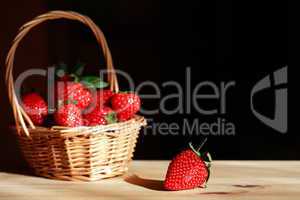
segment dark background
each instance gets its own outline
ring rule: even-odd
[[[236,81],[236,85],[229,93],[227,97],[227,114],[222,116],[236,125],[236,136],[209,136],[208,148],[216,159],[300,159],[300,145],[298,133],[292,129],[293,118],[289,117],[289,132],[283,135],[259,122],[252,114],[250,110],[250,92],[255,83],[268,74],[288,64],[289,41],[288,20],[288,6],[286,1],[278,1],[266,4],[252,2],[232,4],[232,1],[181,1],[176,2],[154,0],[150,1],[138,0],[84,1],[60,1],[32,0],[15,2],[11,1],[2,2],[0,10],[0,55],[1,77],[4,73],[4,60],[10,44],[20,26],[34,17],[49,10],[72,10],[87,15],[96,22],[106,35],[117,68],[128,72],[138,84],[146,80],[150,80],[160,84],[172,80],[185,84],[185,68],[190,65],[192,72],[192,86],[207,80],[212,81],[218,84],[222,81]],[[69,64],[73,64],[78,60],[85,62],[89,65],[88,73],[96,72],[95,66],[103,66],[102,58],[99,54],[99,50],[91,33],[80,24],[62,20],[45,24],[34,30],[24,41],[17,52],[15,70],[17,74],[31,67],[45,67],[63,61]],[[151,135],[147,133],[139,138],[135,159],[169,159],[191,140],[195,143],[199,143],[202,138],[198,136],[173,136]],[[19,166],[24,165],[16,146],[15,140],[8,127],[13,124],[11,109],[8,103],[4,81],[2,77],[0,104],[1,113],[0,134],[0,166]],[[147,116],[157,122],[177,123],[181,124],[184,117],[190,120],[197,118],[201,121],[214,121],[217,116],[203,116],[192,110],[192,114],[176,114],[169,116],[162,114]],[[272,110],[272,93],[260,99],[259,107],[266,110]],[[159,107],[159,100],[148,100],[143,103],[145,107]],[[170,94],[174,90],[161,87],[163,95]],[[209,106],[216,106],[217,102],[201,102]],[[175,105],[176,101],[169,101],[170,108]],[[145,89],[144,93],[154,92]],[[37,86],[36,82],[32,82],[32,86]],[[127,84],[121,83],[124,89]]]

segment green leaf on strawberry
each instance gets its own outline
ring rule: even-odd
[[[97,76],[85,76],[81,78],[81,82],[89,88],[95,88],[100,89],[104,88],[108,86],[108,83],[107,83],[103,81]]]
[[[115,112],[110,112],[112,113],[107,114],[105,118],[107,122],[107,124],[112,124],[117,122],[117,117]]]

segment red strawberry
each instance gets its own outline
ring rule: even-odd
[[[61,101],[64,104],[66,104],[66,102],[71,102],[75,104],[76,104],[77,107],[81,109],[85,109],[88,105],[89,106],[92,100],[92,96],[90,91],[84,87],[84,85],[80,83],[74,82],[63,82],[61,81],[57,83],[57,97],[60,105]]]
[[[88,126],[92,126],[103,125],[114,123],[116,122],[116,119],[115,114],[111,108],[104,106],[97,106],[93,111],[87,114],[83,115],[84,121],[84,125]]]
[[[54,116],[55,121],[58,125],[62,126],[73,127],[81,126],[83,125],[83,121],[81,113],[81,111],[76,105],[72,104],[65,104],[67,105],[62,105],[57,111]]]
[[[44,100],[39,94],[35,93],[31,93],[26,95],[25,94],[22,99],[24,110],[28,115],[32,121],[35,125],[42,125],[45,119],[48,114],[48,108],[47,104]]]
[[[97,95],[96,97],[97,101],[96,105],[107,105],[111,98],[114,94],[111,90],[106,89],[104,90],[98,90],[96,94]]]
[[[141,104],[140,97],[133,93],[118,93],[113,96],[111,101],[112,105],[112,107],[117,113],[117,117],[119,121],[126,121],[130,119],[139,111]]]
[[[201,156],[200,152],[194,150],[194,149],[191,145],[191,149],[185,150],[180,153],[174,158],[169,166],[168,170],[164,184],[164,189],[174,191],[180,190],[184,190],[191,189],[203,186],[207,181],[209,177],[210,157],[211,156],[207,153]]]

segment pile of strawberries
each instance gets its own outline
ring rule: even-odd
[[[92,76],[79,78],[77,75],[74,79],[74,75],[65,74],[56,81],[55,95],[56,105],[55,112],[50,114],[48,110],[48,106],[45,100],[37,93],[31,93],[27,94],[22,97],[23,108],[35,125],[47,125],[47,119],[52,118],[52,124],[60,126],[72,127],[83,126],[90,126],[105,125],[118,122],[123,122],[131,119],[140,110],[141,100],[135,93],[127,92],[114,93],[110,90],[102,88],[107,86],[107,84],[103,82],[97,77]]]

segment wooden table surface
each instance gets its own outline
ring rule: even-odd
[[[98,199],[113,200],[121,199],[128,200],[144,200],[148,199],[159,200],[183,200],[198,199],[210,200],[225,199],[232,200],[236,199],[241,200],[255,200],[259,199],[264,200],[285,200],[283,199],[293,200],[300,199],[300,161],[215,161],[213,165],[211,178],[206,189],[197,188],[193,190],[174,192],[163,191],[162,182],[168,163],[165,161],[134,161],[131,165],[130,171],[126,176],[90,183],[58,181],[31,176],[4,172],[0,172],[0,200],[38,200],[42,199],[49,200],[53,199],[58,200],[100,200]]]

